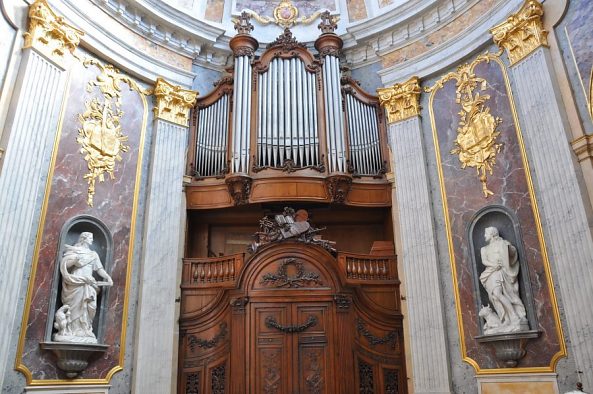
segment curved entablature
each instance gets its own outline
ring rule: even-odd
[[[246,13],[236,22],[237,35],[229,42],[235,55],[234,75],[225,77],[217,83],[214,91],[199,99],[195,108],[188,174],[193,176],[189,196],[189,208],[211,208],[267,201],[320,201],[366,206],[390,206],[389,185],[385,178],[387,170],[387,150],[385,120],[377,97],[365,92],[356,81],[343,74],[340,57],[343,41],[333,32],[337,21],[326,11],[319,26],[322,32],[314,44],[319,54],[314,54],[294,37],[288,27],[259,57],[254,53],[259,44],[251,35],[253,28]],[[223,179],[228,189],[226,194],[223,185]]]

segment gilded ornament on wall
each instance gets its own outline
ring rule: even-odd
[[[38,49],[54,60],[59,61],[63,60],[65,54],[69,52],[73,54],[80,41],[80,38],[84,33],[65,22],[64,18],[56,14],[49,6],[46,0],[37,0],[30,5],[28,14],[29,18],[29,26],[28,31],[24,35],[25,41],[24,48],[34,47]]]
[[[420,106],[419,102],[421,91],[418,77],[413,77],[401,84],[397,83],[390,87],[377,89],[377,92],[381,106],[385,107],[387,114],[389,123],[397,122],[420,114]]]
[[[85,111],[78,116],[82,126],[78,131],[77,143],[81,146],[80,150],[87,164],[88,172],[84,176],[88,183],[87,204],[92,207],[96,188],[96,180],[104,182],[106,173],[111,180],[115,179],[116,163],[122,160],[121,154],[129,151],[130,147],[125,144],[129,138],[123,134],[121,122],[124,113],[121,109],[121,82],[128,84],[129,88],[143,94],[151,93],[139,87],[136,82],[128,77],[121,75],[117,69],[111,65],[104,65],[93,59],[87,59],[82,63],[87,67],[94,64],[101,70],[101,74],[94,81],[90,81],[87,85],[87,90],[90,94],[94,88],[98,86],[103,98],[93,98],[85,103]]]
[[[273,9],[273,18],[263,15],[259,15],[256,11],[246,10],[256,20],[263,25],[273,23],[283,28],[289,28],[297,24],[311,24],[315,19],[321,15],[321,11],[316,12],[307,17],[303,16],[299,18],[299,9],[289,0],[283,0]]]
[[[509,58],[510,64],[512,65],[523,59],[539,46],[547,46],[547,36],[548,32],[543,28],[542,18],[544,11],[542,4],[536,0],[526,0],[519,11],[513,14],[504,22],[491,29],[491,33],[494,41],[499,47],[506,50]]]
[[[470,167],[475,168],[482,186],[484,198],[494,194],[487,186],[487,175],[493,173],[493,167],[496,162],[496,157],[503,145],[497,142],[500,132],[496,129],[502,120],[492,115],[487,105],[490,95],[483,93],[487,88],[488,84],[486,80],[475,75],[474,70],[475,66],[483,61],[488,61],[493,54],[486,54],[478,57],[472,63],[459,66],[456,72],[449,73],[436,83],[434,87],[427,89],[428,92],[438,87],[442,88],[444,83],[452,79],[456,80],[456,101],[461,107],[459,124],[457,130],[457,136],[454,142],[455,146],[449,153],[458,156],[462,168]]]
[[[156,99],[156,105],[154,109],[155,117],[166,120],[184,127],[188,127],[189,117],[189,111],[194,105],[196,101],[198,93],[194,91],[182,89],[180,86],[173,85],[161,78],[157,78],[154,90],[154,94]]]

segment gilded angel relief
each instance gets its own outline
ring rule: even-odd
[[[502,120],[492,115],[489,108],[485,106],[486,101],[490,99],[489,95],[479,93],[486,90],[487,84],[486,80],[476,77],[469,65],[464,65],[459,70],[459,78],[457,82],[457,93],[456,102],[461,105],[460,120],[455,141],[455,147],[450,153],[458,156],[463,168],[470,167],[476,168],[484,196],[487,197],[494,194],[487,186],[487,174],[492,174],[497,155],[502,147],[502,143],[497,143],[497,139],[500,133],[497,129]]]

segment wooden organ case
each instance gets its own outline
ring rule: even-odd
[[[315,43],[316,55],[294,39],[288,29],[256,59],[257,42],[249,33],[253,28],[244,14],[235,25],[239,33],[229,42],[235,55],[234,74],[219,81],[212,92],[198,100],[194,113],[187,174],[193,179],[186,187],[188,207],[188,234],[182,272],[178,393],[294,394],[299,393],[407,393],[399,288],[392,230],[373,230],[390,226],[391,186],[384,176],[388,170],[384,118],[376,97],[363,91],[354,80],[342,76],[338,57],[343,41],[333,33],[336,23],[325,13],[320,26],[322,33]],[[278,237],[248,254],[245,246],[216,248],[216,238],[245,238],[247,222],[241,215],[275,211],[279,204],[325,210],[334,224],[326,226],[340,239],[337,251],[322,247],[313,237]],[[341,223],[339,217],[348,217],[354,211],[363,221],[374,215],[384,222],[371,228],[355,222]],[[357,233],[369,243],[366,249],[348,247]],[[224,223],[217,231],[212,223]],[[250,222],[256,231],[257,219]]]

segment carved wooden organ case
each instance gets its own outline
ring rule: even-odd
[[[363,91],[357,82],[343,74],[339,59],[342,41],[334,32],[335,24],[327,14],[319,26],[322,33],[315,42],[316,54],[297,41],[288,28],[259,55],[255,55],[260,43],[248,33],[253,29],[247,18],[241,18],[235,26],[239,33],[229,41],[235,56],[234,72],[216,83],[213,91],[198,99],[193,115],[191,141],[187,171],[193,180],[188,186],[188,207],[195,209],[217,208],[282,199],[343,203],[356,206],[390,206],[391,189],[384,176],[387,171],[387,146],[384,116],[377,97]]]
[[[318,393],[406,393],[402,328],[395,256],[340,253],[335,257],[322,247],[295,242],[281,242],[267,245],[245,260],[243,254],[212,258],[185,259],[183,264],[180,333],[179,393],[241,393],[293,394]]]

